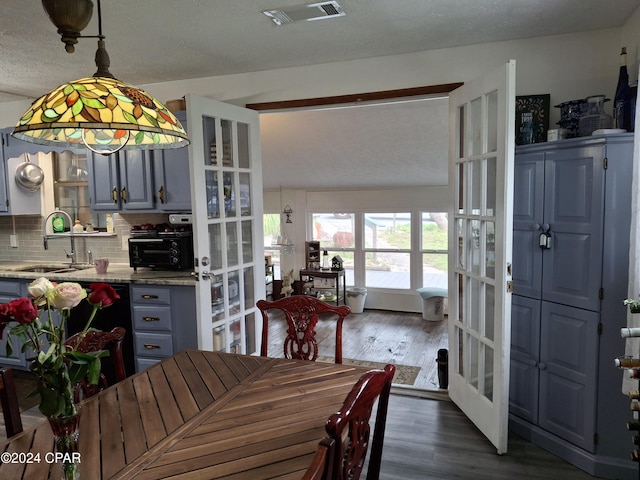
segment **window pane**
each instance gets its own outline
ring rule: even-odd
[[[238,238],[237,227],[235,223],[226,223],[227,247],[227,266],[234,266],[238,265]]]
[[[448,248],[448,224],[447,213],[443,212],[422,212],[422,250],[427,250],[431,251],[436,250],[446,252]]]
[[[376,249],[387,249],[392,248],[396,249],[411,250],[411,217],[410,213],[368,213],[364,215],[365,238],[365,248]]]
[[[496,179],[497,175],[496,164],[496,157],[491,157],[486,160],[486,172],[487,176],[486,195],[486,210],[485,215],[490,216],[494,216],[496,207]]]
[[[218,187],[217,172],[209,170],[205,170],[205,177],[207,196],[207,214],[209,219],[218,218],[220,215],[218,204]]]
[[[422,259],[422,269],[423,273],[422,286],[429,287],[448,288],[447,280],[448,264],[448,222],[447,213],[443,212],[423,212],[421,219],[422,243],[421,247],[423,252]]]
[[[312,215],[313,227],[312,232],[313,238],[311,239],[320,241],[322,249],[331,248],[352,248],[355,246],[354,235],[354,213],[316,213]]]
[[[484,124],[482,117],[482,98],[476,98],[470,102],[470,110],[471,124],[475,127],[473,131],[466,133],[470,135],[469,140],[471,144],[471,155],[477,155],[482,153],[483,147],[482,128]]]
[[[447,269],[448,258],[448,254],[431,253],[429,254],[423,254],[423,286],[443,288],[448,288],[447,277],[448,267]]]
[[[493,401],[493,382],[494,378],[493,369],[494,353],[493,349],[486,345],[484,345],[485,354],[484,357],[484,390],[483,394],[489,401]]]
[[[498,92],[494,91],[487,95],[487,151],[490,152],[497,150],[497,142],[498,134],[497,130],[498,120]]]
[[[366,287],[374,287],[400,289],[406,289],[410,288],[410,254],[407,252],[400,253],[390,252],[368,252],[365,257],[366,261]]]
[[[495,305],[495,297],[494,286],[489,284],[485,284],[485,313],[484,317],[485,323],[485,335],[489,340],[493,341],[494,339]]]

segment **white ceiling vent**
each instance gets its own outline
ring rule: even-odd
[[[272,21],[278,25],[290,24],[296,22],[311,21],[333,17],[344,16],[345,14],[341,6],[335,1],[325,1],[327,2],[313,3],[311,4],[286,7],[280,9],[266,10],[262,12],[273,20]]]

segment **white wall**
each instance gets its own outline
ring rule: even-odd
[[[634,83],[638,81],[638,76],[640,61],[640,9],[637,9],[624,26],[621,33],[621,37],[620,46],[627,46],[627,54],[628,68],[630,79],[630,83]]]

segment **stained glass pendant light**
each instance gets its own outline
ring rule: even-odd
[[[66,147],[78,147],[83,145],[97,153],[110,154],[122,149],[160,149],[184,147],[189,144],[189,139],[179,120],[158,100],[143,90],[115,79],[109,71],[109,60],[102,33],[100,0],[97,0],[99,32],[97,37],[82,36],[80,32],[88,24],[92,14],[93,4],[91,0],[42,0],[42,4],[60,34],[68,52],[72,53],[78,38],[98,38],[98,47],[95,58],[98,69],[93,76],[65,83],[34,101],[19,121],[12,134],[16,138],[38,144]]]

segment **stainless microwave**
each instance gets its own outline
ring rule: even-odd
[[[138,267],[145,267],[160,270],[183,270],[192,269],[194,260],[193,255],[193,239],[192,235],[184,235],[182,236],[160,237],[130,237],[128,241],[130,266],[136,271]]]

